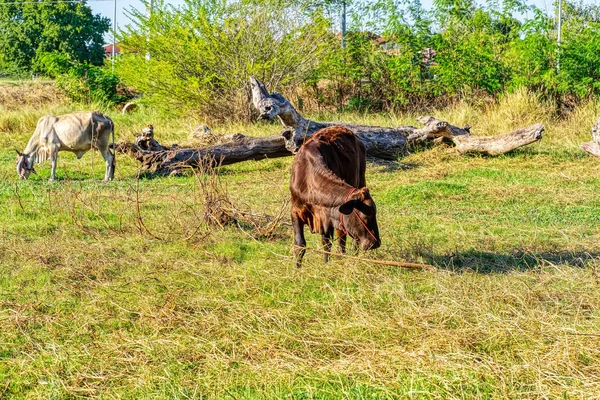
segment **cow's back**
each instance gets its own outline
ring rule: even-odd
[[[308,140],[306,144],[314,143],[314,147],[320,152],[328,168],[337,176],[353,187],[361,187],[365,185],[365,167],[366,163],[365,158],[366,153],[364,144],[349,130],[340,126],[335,126],[320,130]]]
[[[305,142],[296,155],[292,169],[292,186],[294,186],[294,179],[301,187],[310,184],[313,172],[307,167],[311,164],[310,158],[320,157],[328,169],[335,175],[353,187],[358,188],[365,187],[366,153],[364,144],[348,129],[340,126],[333,126],[321,130],[314,134]],[[312,182],[313,185],[318,185],[318,182]]]
[[[311,136],[301,147],[295,157],[292,169],[290,185],[292,209],[310,228],[312,232],[321,232],[328,229],[329,224],[327,208],[311,200],[323,196],[327,196],[327,183],[322,181],[322,174],[316,173],[315,169],[322,165],[330,171],[326,173],[331,173],[352,187],[356,188],[365,187],[366,152],[364,145],[350,130],[340,126],[333,126],[321,130]]]
[[[97,141],[100,137],[107,141],[110,132],[112,128],[112,122],[109,118],[98,112],[74,112],[74,113],[58,116],[53,126],[55,133],[59,137],[64,150],[79,152],[89,150],[93,136]]]

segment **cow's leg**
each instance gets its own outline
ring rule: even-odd
[[[339,250],[341,254],[345,253],[346,249],[347,237],[348,236],[341,231],[342,230],[337,230],[338,244]]]
[[[49,180],[49,182],[53,182],[56,178],[57,161],[58,157],[58,153],[57,149],[51,149],[50,155],[51,163],[51,174]]]
[[[105,161],[106,165],[106,170],[105,174],[104,181],[109,181],[113,180],[114,176],[114,168],[115,166],[114,161],[114,157],[110,150],[109,151],[108,146],[107,146],[101,150],[101,153]]]
[[[327,232],[322,234],[322,242],[324,250],[327,253],[324,253],[324,263],[327,263],[329,259],[329,254],[327,254],[331,252],[332,247],[333,231],[331,231],[331,230]]]
[[[292,212],[291,216],[292,220],[292,224],[294,232],[294,252],[296,260],[296,266],[301,267],[303,258],[306,251],[306,241],[304,235],[304,224],[295,212]]]

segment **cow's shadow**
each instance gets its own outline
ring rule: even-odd
[[[581,268],[594,261],[600,259],[600,252],[592,251],[566,251],[562,250],[537,252],[525,251],[521,249],[516,249],[509,253],[476,250],[472,249],[464,251],[449,252],[445,254],[437,254],[427,251],[418,251],[416,255],[420,256],[424,261],[441,269],[457,272],[502,273],[513,271],[523,271],[532,270],[549,265],[567,265]]]
[[[420,164],[408,162],[402,162],[391,160],[387,160],[376,158],[371,157],[367,157],[367,165],[376,167],[378,170],[378,172],[391,173],[393,172],[410,170],[420,168],[421,166]]]

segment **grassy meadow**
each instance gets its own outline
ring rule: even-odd
[[[247,162],[220,168],[215,177],[192,173],[183,177],[140,177],[136,160],[119,154],[115,181],[103,184],[104,162],[97,151],[77,160],[73,154],[59,153],[58,181],[49,184],[50,163],[37,166],[38,175],[19,182],[15,169],[15,149],[23,150],[41,115],[87,109],[64,101],[57,92],[44,98],[8,94],[17,86],[0,86],[0,398],[22,399],[105,398],[144,399],[340,399],[600,398],[600,199],[600,162],[579,150],[579,142],[591,140],[590,128],[600,113],[600,102],[589,102],[562,119],[532,93],[516,92],[496,104],[460,105],[432,113],[457,125],[470,124],[475,134],[497,134],[537,122],[545,123],[543,141],[500,157],[462,156],[447,146],[418,151],[393,163],[368,162],[367,181],[377,205],[382,248],[361,256],[385,260],[421,262],[437,265],[437,271],[415,271],[340,258],[323,265],[320,254],[308,252],[302,269],[294,268],[288,207],[291,158]],[[104,109],[115,120],[117,139],[130,139],[150,122],[160,143],[194,144],[187,136],[197,121],[142,108],[130,115]],[[414,124],[415,115],[348,115],[311,115],[315,118],[392,126]],[[275,134],[281,128],[276,124],[211,126],[213,133]],[[220,207],[234,212],[238,222],[218,225],[213,216]],[[308,246],[320,247],[320,238],[307,233]]]

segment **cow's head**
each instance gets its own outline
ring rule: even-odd
[[[33,166],[33,159],[27,154],[22,153],[18,151],[17,152],[18,155],[17,160],[16,170],[21,180],[22,179],[27,179],[31,173],[37,174]]]
[[[376,217],[376,205],[367,188],[361,188],[353,193],[350,199],[340,206],[339,209],[344,227],[350,236],[360,244],[362,250],[377,249],[381,244]]]

